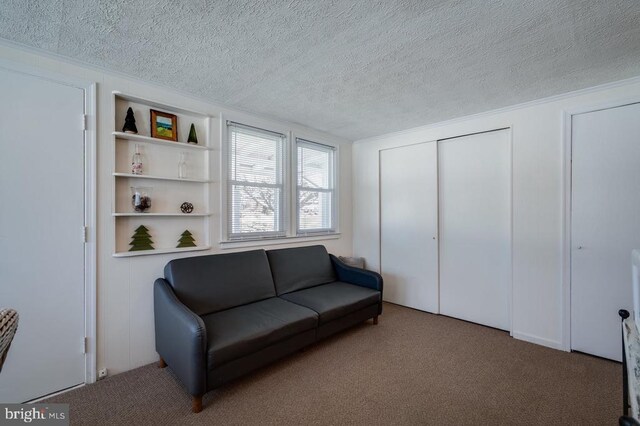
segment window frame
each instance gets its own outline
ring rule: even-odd
[[[292,140],[294,155],[294,161],[292,167],[292,172],[295,176],[293,184],[294,190],[295,210],[295,235],[300,237],[333,234],[337,233],[338,201],[337,191],[338,183],[338,147],[330,144],[317,142],[297,135]],[[329,180],[330,184],[328,189],[322,188],[313,188],[298,184],[298,170],[300,163],[298,156],[298,146],[317,147],[322,148],[326,151],[331,153],[330,160]],[[300,207],[300,193],[303,191],[314,191],[320,193],[327,193],[331,194],[330,227],[326,228],[300,229],[301,216]]]
[[[284,238],[289,234],[288,193],[288,186],[289,174],[288,165],[290,138],[289,133],[256,126],[233,120],[224,120],[225,138],[224,142],[226,149],[223,158],[224,166],[224,178],[225,186],[223,190],[225,202],[223,203],[223,233],[225,241],[229,242]],[[232,132],[230,128],[233,125],[260,133],[276,135],[282,138],[281,156],[276,163],[276,177],[281,176],[282,182],[273,184],[232,180],[230,173],[232,169],[231,165],[232,157],[231,138]],[[280,188],[280,193],[278,207],[276,214],[279,230],[275,231],[233,233],[233,209],[230,203],[233,198],[232,193],[234,186],[245,186],[257,188]]]
[[[219,240],[222,248],[261,246],[267,244],[282,244],[292,239],[316,240],[340,238],[340,145],[324,135],[293,130],[290,127],[277,122],[263,119],[258,119],[247,114],[238,112],[220,114],[219,128],[220,140],[220,183],[218,197],[220,201]],[[283,189],[281,197],[283,201],[281,218],[281,232],[231,233],[233,222],[232,213],[229,205],[232,201],[231,192],[232,186],[230,176],[231,162],[231,151],[229,122],[237,125],[272,133],[284,135],[283,158],[281,162],[282,168]],[[316,232],[304,231],[298,234],[298,225],[297,152],[297,138],[334,149],[333,164],[333,186],[332,225],[331,230],[323,229]],[[323,142],[313,142],[319,139]]]

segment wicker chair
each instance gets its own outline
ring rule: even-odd
[[[12,309],[0,309],[0,373],[1,371],[10,346],[16,332],[18,325],[18,313]]]

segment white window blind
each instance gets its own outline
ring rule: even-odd
[[[227,206],[228,236],[229,240],[267,238],[286,236],[286,193],[284,185],[285,174],[285,135],[228,121],[228,171]]]
[[[335,189],[335,148],[302,139],[296,138],[297,154],[297,234],[301,235],[317,233],[326,233],[335,232],[336,214]]]

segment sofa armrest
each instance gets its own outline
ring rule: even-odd
[[[206,364],[206,330],[202,319],[179,301],[168,283],[165,279],[160,278],[155,281],[154,288],[154,313],[156,350],[173,371],[185,385],[189,393],[193,395],[202,395],[207,391],[206,386],[207,369]]]
[[[375,272],[350,266],[341,261],[335,256],[330,254],[331,260],[339,280],[345,282],[380,291],[382,294],[383,288],[383,280],[381,275]]]

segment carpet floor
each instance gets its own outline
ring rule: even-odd
[[[368,322],[316,344],[307,349],[205,395],[202,413],[192,415],[190,398],[169,368],[163,369],[148,365],[51,398],[47,402],[70,403],[71,424],[104,425],[188,425],[205,424],[238,425],[256,424],[263,425],[305,424],[344,425],[348,424],[519,425],[615,425],[621,409],[621,364],[576,353],[567,353],[512,339],[507,333],[454,319],[425,313],[386,303],[378,326]]]

